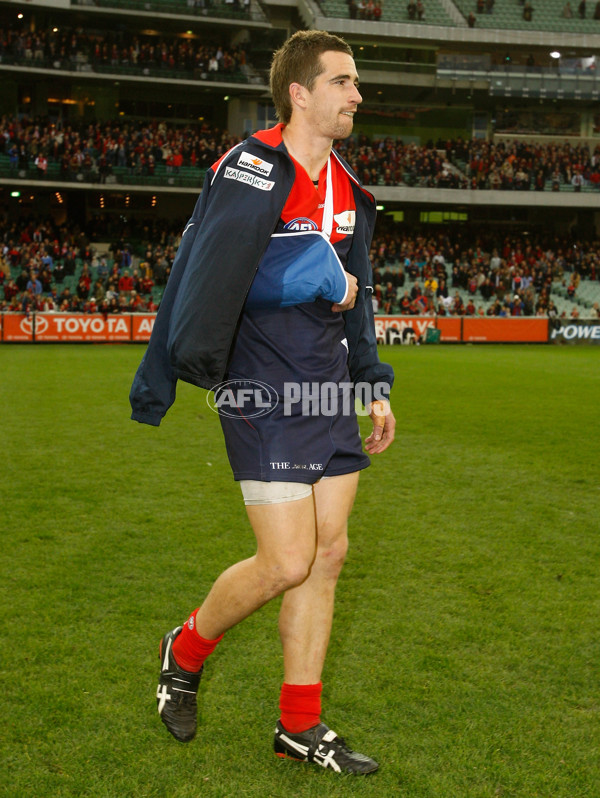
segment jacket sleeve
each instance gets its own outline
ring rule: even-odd
[[[350,376],[353,384],[368,383],[373,387],[373,399],[382,398],[389,399],[390,392],[394,381],[394,373],[391,366],[379,360],[375,331],[373,310],[371,298],[372,294],[372,285],[361,287],[361,301],[356,304],[354,308],[346,313],[346,317],[354,315],[353,323],[356,328],[355,342],[350,354],[349,365]]]
[[[209,171],[193,215],[185,229],[158,313],[148,347],[135,376],[130,395],[133,420],[157,426],[174,401],[178,378],[209,390],[221,381],[226,368],[230,347],[244,300],[258,262],[279,217],[293,178],[292,162],[275,172],[268,181],[236,165],[230,166],[240,149],[239,144],[222,158],[218,165]]]
[[[179,287],[189,259],[189,255],[200,226],[203,206],[206,196],[203,191],[192,217],[184,230],[181,240],[155,321],[149,344],[135,375],[129,397],[132,410],[131,419],[158,427],[162,419],[175,400],[177,380],[170,363],[167,350],[167,341],[172,310]]]
[[[242,168],[230,157],[220,168],[211,181],[210,192],[199,233],[193,243],[189,258],[189,265],[183,276],[172,311],[168,334],[167,349],[174,373],[178,378],[201,387],[211,389],[223,379],[240,314],[259,262],[268,244],[288,195],[294,176],[293,166],[289,159],[273,158],[275,164],[268,181]]]
[[[357,277],[359,290],[354,308],[344,313],[349,351],[349,370],[351,379],[355,385],[359,383],[367,383],[373,387],[373,398],[388,398],[394,381],[394,373],[391,366],[379,360],[372,302],[373,278],[369,255],[376,210],[355,190],[357,204],[357,223],[354,238],[346,269]]]

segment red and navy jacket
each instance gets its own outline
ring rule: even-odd
[[[133,420],[158,426],[175,399],[176,384],[179,379],[210,390],[224,380],[240,316],[260,262],[275,230],[295,179],[295,167],[281,138],[281,124],[271,129],[259,132],[231,149],[207,172],[202,192],[182,237],[146,352],[136,373],[130,393]],[[374,326],[371,297],[373,285],[369,254],[376,216],[375,202],[340,156],[332,150],[350,177],[356,205],[356,225],[345,268],[357,278],[359,289],[354,308],[344,313],[350,378],[355,382],[382,383],[392,388],[393,369],[379,361]]]

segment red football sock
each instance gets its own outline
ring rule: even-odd
[[[320,723],[322,682],[310,685],[294,685],[283,683],[280,698],[280,722],[289,733],[300,733]]]
[[[195,629],[195,620],[197,609],[192,612],[192,613],[174,642],[172,648],[172,652],[176,661],[180,668],[189,672],[195,672],[199,671],[207,657],[212,653],[224,635],[220,635],[216,640],[208,640],[200,636]]]

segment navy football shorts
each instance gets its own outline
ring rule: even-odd
[[[341,411],[334,415],[302,415],[301,404],[294,406],[290,415],[285,415],[282,402],[265,415],[256,415],[246,402],[243,410],[236,414],[219,412],[228,456],[235,480],[248,480],[298,482],[312,484],[324,476],[336,476],[362,470],[370,464],[370,459],[363,451],[356,414]]]

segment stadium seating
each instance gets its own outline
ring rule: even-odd
[[[476,13],[476,0],[454,0],[455,4],[466,18],[471,11],[476,14],[476,26],[480,28],[515,29],[531,28],[533,30],[551,31],[588,34],[592,32],[600,33],[600,20],[593,20],[594,9],[592,3],[588,6],[586,19],[580,19],[577,13],[577,2],[572,2],[573,17],[568,19],[562,16],[565,0],[546,0],[542,3],[532,2],[533,17],[530,23],[523,20],[523,10],[524,4],[513,0],[495,0],[492,13]]]
[[[523,19],[524,3],[520,3],[515,0],[494,0],[492,13],[477,13],[477,3],[473,0],[453,0],[455,5],[465,24],[470,12],[476,15],[476,27],[484,29],[522,29],[526,27],[532,30],[567,33],[600,33],[600,20],[593,19],[594,5],[589,3],[586,18],[581,19],[577,12],[577,2],[572,3],[573,16],[569,19],[562,16],[565,0],[547,0],[543,3],[532,3],[533,13],[532,20],[528,22]],[[440,0],[425,0],[425,13],[422,20],[410,20],[411,23],[452,27],[457,25]],[[381,22],[408,22],[407,2],[402,0],[384,0]],[[322,0],[320,6],[325,16],[349,18],[348,4],[343,0]]]
[[[422,20],[410,20],[416,24],[421,24],[447,26],[454,26],[455,24],[440,0],[424,0],[425,12]],[[379,23],[392,22],[407,22],[409,18],[407,10],[407,0],[384,0],[382,5],[383,11]],[[348,4],[343,0],[322,0],[321,7],[326,16],[349,18]]]

